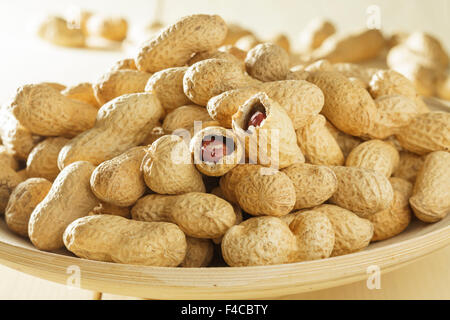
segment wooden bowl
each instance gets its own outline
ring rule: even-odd
[[[255,267],[225,268],[174,268],[150,267],[110,263],[81,259],[64,250],[53,253],[36,250],[29,241],[14,234],[7,229],[3,218],[0,223],[0,263],[17,270],[48,280],[63,284],[73,284],[74,274],[79,270],[81,278],[80,285],[84,289],[122,295],[158,299],[241,299],[272,298],[338,286],[365,279],[371,275],[371,266],[376,266],[384,273],[394,270],[448,245],[450,241],[450,215],[441,221],[433,224],[427,224],[415,219],[405,231],[396,237],[383,241],[374,243],[361,252],[321,260],[282,265]],[[445,105],[434,99],[427,99],[427,103],[435,109],[445,110]]]

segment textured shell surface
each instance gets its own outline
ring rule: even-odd
[[[325,204],[315,208],[312,210],[325,213],[329,219],[335,232],[335,244],[331,256],[339,256],[359,251],[368,246],[372,238],[374,229],[373,225],[369,220],[361,218],[352,212],[338,206]]]
[[[416,216],[421,220],[425,222],[435,222],[440,220],[446,216],[450,211],[450,153],[443,151],[437,151],[431,153],[426,156],[424,163],[418,173],[414,187],[412,196],[409,200],[411,206]]]
[[[327,258],[330,256],[333,251],[335,243],[335,232],[333,226],[328,217],[325,213],[313,211],[307,211],[298,215],[289,225],[289,227],[297,239],[298,251],[298,261],[315,260]]]
[[[52,187],[44,199],[36,206],[31,215],[28,227],[28,233],[31,241],[38,249],[47,251],[59,249],[64,246],[62,236],[66,227],[73,221],[81,217],[88,215],[91,210],[98,204],[98,200],[92,192],[89,183],[90,177],[95,167],[88,162],[80,161],[67,166],[58,176],[53,183]]]
[[[145,87],[145,91],[155,93],[160,101],[164,109],[169,112],[181,106],[192,104],[188,97],[184,94],[183,87],[183,78],[188,68],[186,67],[175,67],[173,68],[168,68],[155,73],[150,77]]]
[[[450,151],[450,113],[444,112],[431,112],[429,113],[421,114],[412,121],[395,135],[403,148],[416,154],[423,155],[435,151]]]
[[[233,267],[246,266],[271,265],[295,262],[297,250],[296,238],[285,223],[279,219],[274,217],[256,217],[247,220],[236,226],[231,227],[225,235],[221,245],[223,257],[228,265]]]
[[[122,154],[110,160],[104,162],[97,166],[92,175],[90,181],[92,190],[96,197],[105,202],[115,205],[123,207],[131,206],[144,194],[147,189],[140,168],[142,160],[145,154],[145,147],[135,147]]]
[[[357,146],[351,151],[346,160],[346,166],[351,167],[357,167],[374,170],[384,175],[389,178],[398,166],[399,162],[399,152],[390,143],[379,140],[369,140]]]
[[[186,239],[184,234],[175,224],[162,222],[146,222],[131,220],[122,217],[110,215],[98,215],[79,218],[72,222],[64,232],[64,243],[67,249],[79,257],[87,259],[139,265],[173,267],[178,266],[184,259],[186,252]]]
[[[165,132],[171,133],[178,129],[184,129],[188,130],[194,127],[195,121],[203,123],[212,120],[207,111],[204,107],[199,106],[195,105],[185,105],[175,109],[168,114],[164,119],[162,126]]]
[[[225,38],[227,33],[227,27],[225,21],[217,15],[212,15],[198,14],[184,17],[179,20],[174,24],[161,31],[158,36],[143,44],[136,58],[136,65],[139,70],[149,72],[155,72],[172,67],[180,67],[185,65],[191,57],[193,53],[212,50],[217,48],[221,45]]]
[[[12,192],[5,211],[5,220],[9,229],[24,237],[28,237],[28,224],[31,214],[34,209],[45,197],[53,184],[51,182],[43,178],[30,178],[19,184]]]
[[[344,165],[344,155],[336,140],[327,128],[326,125],[326,120],[324,116],[320,115],[314,115],[316,116],[311,116],[306,125],[296,131],[297,135],[297,141],[307,162],[319,165]]]
[[[287,175],[293,183],[296,194],[296,202],[294,208],[296,210],[306,208],[310,208],[321,204],[328,200],[334,193],[337,189],[338,183],[336,176],[332,170],[328,167],[309,164],[303,163],[305,164],[294,164],[280,171]]]
[[[256,46],[249,51],[245,60],[246,70],[252,77],[265,82],[281,80],[285,80],[289,69],[290,60],[287,52],[282,48],[272,43],[263,43]]]
[[[179,194],[196,191],[201,192],[205,192],[205,187],[201,175],[197,170],[194,165],[191,153],[188,146],[181,137],[173,135],[166,135],[155,141],[147,150],[146,154],[143,159],[141,169],[144,175],[144,179],[148,187],[155,192],[162,194]]]
[[[413,187],[412,183],[406,180],[398,178],[391,178],[390,181],[394,191],[394,199],[390,208],[379,212],[373,215],[368,218],[374,226],[374,233],[371,241],[378,241],[390,238],[402,232],[410,223],[412,214],[409,205],[409,199],[412,193]]]
[[[182,267],[192,268],[195,267],[207,267],[210,263],[213,258],[214,250],[213,242],[208,239],[199,239],[190,237],[186,237],[187,246],[185,259],[183,261],[180,265]]]
[[[67,98],[57,90],[46,84],[43,83],[39,84],[31,84],[22,86],[17,90],[16,95],[8,108],[21,124],[35,134],[46,136],[61,136],[72,137],[94,126],[96,116],[98,109],[92,105]]]
[[[155,95],[148,93],[135,93],[121,96],[112,100],[99,109],[95,126],[91,129],[84,132],[73,139],[63,147],[58,157],[58,165],[60,169],[71,163],[77,161],[88,161],[95,165],[97,165],[118,155],[135,146],[139,145],[146,137],[160,118],[162,118],[165,112]]]
[[[368,134],[373,126],[372,119],[374,119],[376,114],[376,106],[369,93],[364,89],[353,84],[343,75],[338,72],[330,71],[314,72],[306,79],[321,89],[324,95],[325,100],[322,113],[330,121],[340,130],[348,134],[356,136],[364,136]]]
[[[341,167],[337,166],[332,168],[338,180],[338,186],[337,190],[329,200],[333,203],[351,211],[363,218],[365,218],[371,215],[388,208],[391,204],[393,200],[393,189],[387,177],[373,170],[354,167]]]

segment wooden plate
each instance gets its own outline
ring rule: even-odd
[[[363,251],[348,255],[320,260],[292,264],[258,267],[232,268],[172,268],[150,267],[109,263],[80,259],[65,250],[53,253],[40,251],[34,248],[29,241],[14,234],[7,229],[3,218],[0,223],[0,263],[19,271],[62,284],[76,284],[76,275],[79,271],[81,288],[90,290],[122,295],[158,299],[240,299],[269,298],[328,288],[369,278],[371,266],[379,267],[382,274],[401,267],[450,244],[450,215],[441,221],[433,224],[428,224],[415,220],[411,224],[403,233],[391,239],[372,244]],[[435,109],[446,110],[446,105],[435,99],[427,99],[427,103]]]

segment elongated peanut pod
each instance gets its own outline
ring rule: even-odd
[[[264,43],[256,46],[250,50],[247,54],[245,62],[246,69],[249,74],[256,79],[266,82],[280,80],[285,80],[289,70],[290,60],[288,53],[283,48],[271,43]]]
[[[87,20],[86,26],[86,30],[89,35],[94,36],[98,36],[109,40],[116,41],[122,41],[126,38],[128,30],[128,24],[125,18],[117,17],[108,17],[96,14],[98,15],[94,15]]]
[[[84,47],[86,39],[81,29],[70,28],[68,22],[63,18],[54,16],[50,16],[44,21],[43,21],[39,27],[38,34],[41,38],[47,41],[56,45],[70,47]]]
[[[338,180],[338,186],[337,190],[331,198],[331,202],[351,211],[363,218],[367,217],[380,211],[387,209],[391,204],[393,200],[393,191],[388,179],[384,175],[373,170],[353,167],[337,167],[332,167],[332,168]]]
[[[226,91],[241,88],[258,85],[261,81],[254,79],[244,72],[239,64],[227,60],[219,59],[208,59],[196,63],[187,70],[184,76],[183,83],[184,93],[190,100],[199,105],[206,106],[209,99]]]
[[[110,71],[102,76],[93,86],[95,98],[100,106],[101,106],[117,97],[127,94],[144,92],[146,84],[151,75],[150,73],[133,70],[117,70],[113,71]]]
[[[148,187],[152,190],[160,194],[180,194],[190,192],[205,192],[205,187],[201,175],[196,169],[188,146],[181,137],[173,135],[166,135],[155,141],[148,149],[146,154],[143,159],[141,169],[144,175],[144,179]]]
[[[34,209],[45,197],[51,188],[52,187],[52,183],[45,179],[41,178],[30,178],[19,184],[12,192],[5,211],[5,220],[9,229],[18,234],[25,237],[28,237],[28,225],[30,217]]]
[[[321,89],[325,98],[325,102],[321,113],[340,130],[348,134],[356,136],[364,136],[370,133],[373,125],[377,110],[374,102],[369,93],[365,89],[355,85],[343,75],[337,72],[326,71],[312,73],[307,79]]]
[[[359,145],[351,151],[346,160],[346,166],[351,167],[359,167],[374,170],[384,175],[389,178],[398,166],[399,162],[399,152],[390,144],[380,140],[370,140]]]
[[[189,130],[194,127],[195,121],[201,122],[202,124],[212,120],[205,108],[195,105],[186,105],[175,109],[168,114],[164,119],[162,127],[166,133],[171,133],[178,129],[184,129]]]
[[[87,216],[92,209],[97,205],[98,201],[92,192],[89,183],[90,177],[95,167],[88,162],[82,161],[71,164],[67,167],[59,174],[45,198],[36,206],[31,215],[28,227],[28,232],[30,239],[34,246],[41,250],[49,251],[58,249],[64,246],[63,239],[63,235],[64,231],[69,224],[80,217]]]
[[[59,168],[63,168],[69,164],[78,161],[88,161],[95,165],[97,165],[118,155],[135,146],[139,145],[151,131],[155,123],[163,117],[164,111],[156,97],[150,93],[139,93],[124,95],[113,100],[103,106],[98,112],[97,119],[94,127],[79,135],[66,144],[61,151],[58,158],[58,164]]]
[[[91,188],[96,197],[103,201],[117,206],[124,207],[133,205],[146,191],[146,187],[140,167],[145,153],[145,147],[136,147],[114,158],[101,163],[94,171],[90,180]]]
[[[245,144],[246,154],[251,162],[260,164],[266,166],[270,166],[284,168],[294,163],[300,163],[305,161],[303,154],[297,144],[297,137],[291,120],[285,110],[276,102],[268,98],[266,94],[262,93],[258,93],[241,106],[238,111],[233,117],[233,129],[236,134]],[[252,122],[253,117],[260,117],[258,121]]]
[[[192,103],[183,91],[183,79],[188,67],[176,67],[162,70],[153,74],[149,79],[145,87],[145,92],[153,92],[157,96],[165,110],[169,112],[181,106],[188,105]]]
[[[0,164],[0,215],[3,214],[6,208],[11,194],[18,184],[24,180],[22,177],[9,166],[9,163],[2,161]]]
[[[82,102],[87,103],[99,108],[101,106],[98,102],[95,96],[94,90],[92,84],[88,82],[84,82],[73,86],[65,88],[65,89],[61,91],[62,94],[67,97],[73,100],[76,100]]]
[[[427,222],[435,222],[445,218],[450,211],[450,152],[438,151],[429,154],[425,159],[425,161],[417,176],[412,196],[409,201],[416,216],[421,220]]]
[[[179,266],[187,268],[202,267],[207,267],[213,259],[214,249],[213,242],[208,239],[199,239],[190,237],[186,237],[187,247],[185,259],[183,261]]]
[[[179,265],[184,259],[186,252],[186,238],[182,231],[174,224],[161,222],[143,222],[130,220],[122,217],[109,215],[95,215],[77,219],[68,226],[64,233],[64,243],[67,249],[82,258],[101,261],[152,266],[174,267]]]
[[[145,221],[162,221],[175,223],[189,236],[197,238],[210,239],[221,237],[229,228],[235,224],[236,219],[236,215],[232,206],[226,201],[214,195],[204,193],[194,192],[176,196],[158,195],[149,195],[141,198],[131,210],[132,218],[136,220]]]
[[[431,113],[422,114],[417,117],[395,135],[402,147],[407,150],[417,154],[422,155],[435,151],[450,151],[450,113],[442,112],[429,112]]]
[[[199,131],[195,134],[190,143],[190,149],[193,154],[194,163],[199,171],[204,174],[210,176],[222,176],[241,162],[244,152],[243,148],[239,139],[232,131],[221,127],[213,126]]]
[[[332,196],[337,189],[338,183],[336,176],[332,170],[328,167],[309,164],[304,163],[304,164],[296,163],[280,171],[287,175],[292,180],[296,194],[296,202],[294,208],[295,210],[306,208],[310,208],[322,204]]]
[[[20,87],[17,91],[16,95],[9,107],[12,113],[22,125],[29,129],[32,133],[45,136],[64,136],[71,137],[93,127],[98,110],[97,108],[89,104],[69,99],[61,94],[59,91],[45,84],[32,84]]]
[[[216,49],[221,45],[225,38],[227,33],[227,26],[223,19],[217,15],[211,15],[200,14],[183,17],[174,24],[161,31],[158,36],[143,45],[140,49],[136,59],[136,63],[138,70],[149,72],[155,72],[172,67],[180,67],[185,65],[194,53]]]

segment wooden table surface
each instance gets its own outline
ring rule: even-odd
[[[3,50],[0,50],[0,103],[5,103],[19,85],[32,82],[49,81],[59,82],[69,85],[84,81],[94,81],[117,60],[130,55],[130,50],[123,48],[116,48],[110,51],[101,49],[91,50],[58,48],[41,41],[34,36],[33,24],[19,25],[20,20],[12,14],[6,15],[6,10],[0,10],[3,14],[0,24]],[[283,299],[450,299],[450,246],[431,254],[418,261],[387,274],[381,274],[381,289],[369,290],[365,281],[355,283],[339,287],[292,296],[279,297]],[[93,293],[89,291],[71,288],[27,275],[0,265],[0,299],[93,299]],[[126,297],[104,294],[102,299],[133,299],[133,297]]]

